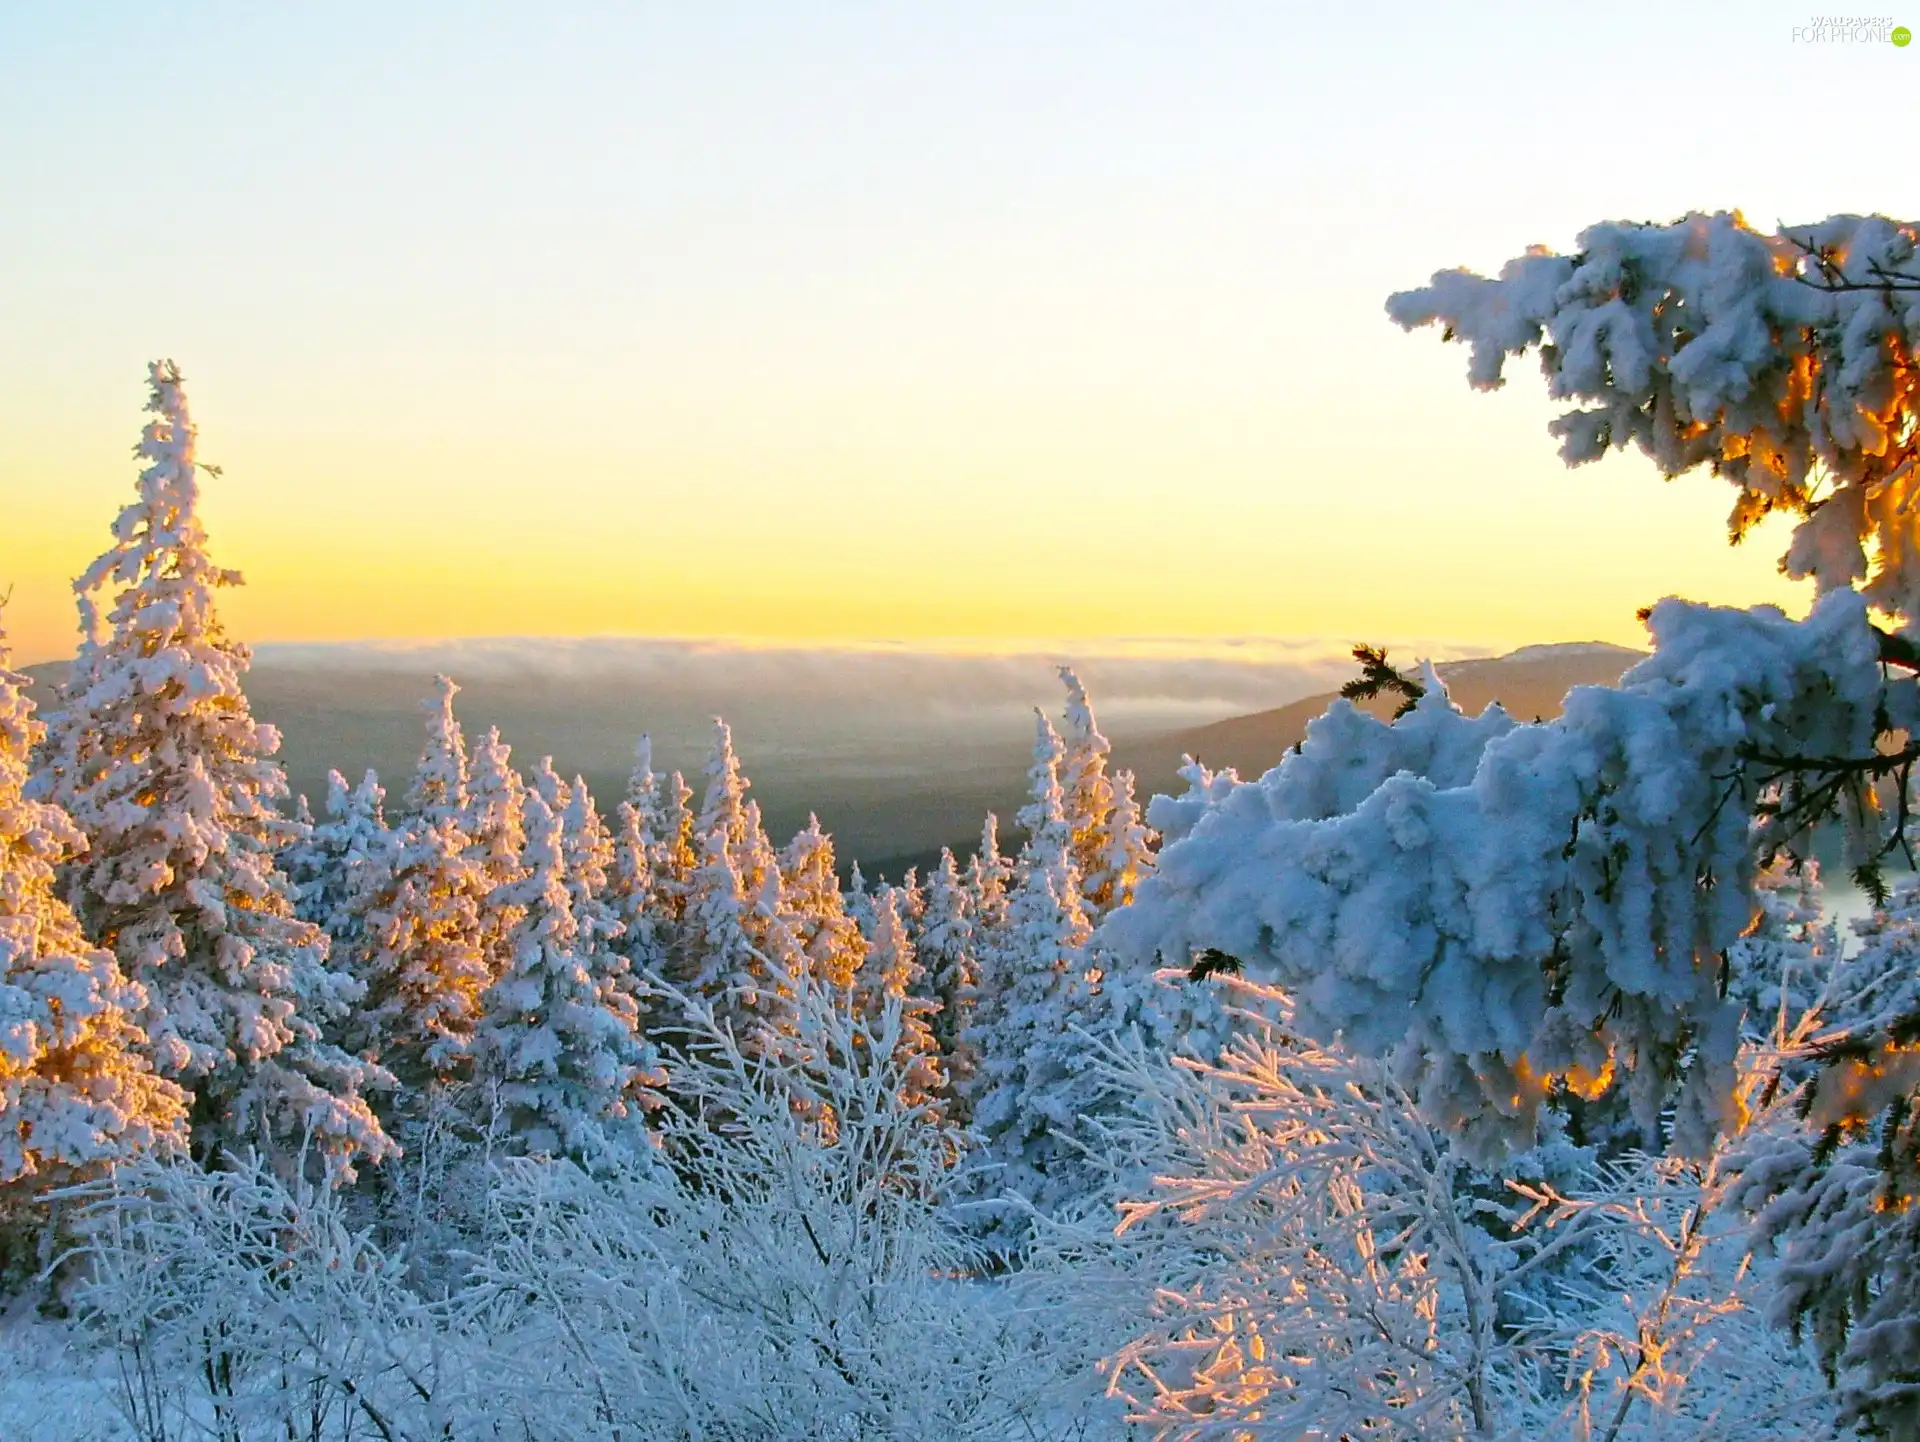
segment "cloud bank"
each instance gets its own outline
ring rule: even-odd
[[[962,710],[1056,703],[1055,666],[1073,664],[1103,710],[1228,714],[1277,706],[1336,685],[1354,673],[1349,643],[1318,638],[1170,639],[1017,642],[1004,648],[880,645],[787,646],[730,641],[620,637],[507,637],[424,642],[276,643],[255,647],[256,664],[273,669],[451,675],[460,680],[550,679],[569,682],[588,681],[711,696],[716,707],[738,698],[829,704],[854,696],[901,709]],[[1489,648],[1456,641],[1412,641],[1394,646],[1398,655],[1450,659],[1489,654]]]

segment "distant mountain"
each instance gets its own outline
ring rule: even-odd
[[[1556,718],[1568,691],[1578,685],[1612,685],[1647,653],[1605,643],[1589,642],[1529,646],[1500,657],[1442,663],[1437,668],[1455,704],[1474,715],[1496,700],[1520,721]],[[1248,781],[1265,773],[1304,737],[1308,723],[1326,711],[1338,692],[1310,696],[1285,706],[1209,724],[1116,743],[1115,762],[1134,771],[1141,796],[1180,789],[1178,770],[1183,755],[1193,755],[1216,771],[1230,767]],[[1363,708],[1380,717],[1390,716],[1399,698],[1366,702]]]

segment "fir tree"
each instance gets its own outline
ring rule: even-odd
[[[149,421],[135,453],[145,462],[134,499],[115,520],[113,545],[74,583],[88,629],[60,713],[50,724],[47,767],[39,788],[71,814],[88,838],[89,852],[69,867],[69,893],[83,926],[104,942],[147,999],[139,1017],[156,1068],[189,1089],[194,1147],[204,1155],[263,1144],[288,1151],[309,1135],[317,1148],[348,1163],[355,1154],[379,1158],[392,1148],[360,1092],[380,1075],[321,1040],[321,1029],[355,999],[356,987],[328,965],[325,934],[295,916],[287,881],[274,860],[293,828],[274,808],[288,788],[274,755],[279,734],[253,719],[241,682],[250,656],[218,623],[214,593],[241,578],[212,564],[198,511],[200,491],[195,434],[177,367],[161,361],[150,368]],[[96,622],[95,592],[115,588],[103,637]]]
[[[930,876],[926,890],[926,903],[916,942],[917,956],[926,973],[929,995],[938,1006],[929,1019],[938,1053],[944,1058],[950,1095],[957,1097],[967,1094],[974,1067],[973,1047],[966,1035],[979,990],[969,892],[950,849],[943,849],[940,863]]]
[[[1111,744],[1099,729],[1088,695],[1073,669],[1063,665],[1057,670],[1068,691],[1063,737],[1064,751],[1060,771],[1065,813],[1072,836],[1074,861],[1083,878],[1083,901],[1093,921],[1130,902],[1135,883],[1151,868],[1150,834],[1142,822],[1130,772],[1107,772]]]
[[[520,1146],[532,1154],[592,1155],[603,1146],[609,1121],[628,1116],[645,1088],[659,1079],[632,1028],[608,1006],[595,974],[602,970],[593,937],[581,934],[572,912],[561,822],[536,790],[526,801],[527,850],[523,859],[526,875],[508,888],[509,900],[523,912],[512,934],[512,957],[507,971],[483,994],[481,1022],[474,1041],[477,1070]]]
[[[472,754],[467,785],[467,805],[460,824],[469,841],[469,853],[483,867],[495,886],[517,879],[526,840],[522,813],[525,784],[511,764],[511,747],[502,741],[497,728],[490,728]]]
[[[988,1026],[975,1028],[980,1050],[978,1096],[973,1119],[989,1157],[1000,1165],[999,1184],[1045,1209],[1069,1199],[1082,1179],[1076,1174],[1072,1138],[1088,1099],[1082,1096],[1084,1043],[1070,1030],[1091,1011],[1097,979],[1089,973],[1086,947],[1092,930],[1084,908],[1059,770],[1065,750],[1045,715],[1037,715],[1035,761],[1030,773],[1030,800],[1019,816],[1029,838],[1020,856],[994,969],[998,990]]]
[[[543,755],[529,777],[529,784],[533,792],[537,793],[556,817],[563,816],[571,799],[571,790],[555,769],[551,755]]]
[[[467,1074],[467,1053],[479,1015],[480,997],[493,975],[484,947],[483,914],[493,890],[479,862],[469,854],[467,838],[454,821],[414,815],[395,835],[390,862],[367,911],[365,939],[354,967],[367,989],[352,1035],[359,1048],[382,1062],[416,1100],[428,1089],[458,1081]]]
[[[750,892],[726,840],[725,829],[717,827],[703,838],[703,856],[691,879],[682,932],[685,951],[680,968],[693,995],[709,1004],[722,1024],[730,1025],[741,1044],[763,1055],[777,1054],[789,1033],[799,965],[798,946],[778,923],[778,870],[767,876],[759,892]],[[771,934],[788,945],[770,954],[759,944]]]
[[[26,798],[27,762],[41,731],[25,692],[28,679],[12,670],[4,631],[0,631],[0,1198],[68,1182],[149,1148],[177,1145],[185,1141],[185,1097],[177,1086],[156,1076],[143,1055],[134,1016],[143,1006],[139,989],[124,978],[112,954],[87,942],[71,909],[56,893],[56,871],[86,843],[60,807]]]
[[[677,920],[683,901],[687,871],[671,874],[675,865],[665,833],[669,825],[661,794],[661,779],[651,769],[651,738],[643,735],[636,747],[635,763],[612,837],[614,850],[604,897],[622,931],[623,950],[638,981],[666,978],[668,959],[675,947]]]
[[[435,696],[423,704],[428,716],[428,736],[404,803],[408,815],[421,817],[431,824],[464,821],[469,803],[468,791],[469,771],[464,735],[453,711],[453,698],[461,688],[446,675],[435,676]]]
[[[877,918],[872,892],[867,883],[859,862],[855,860],[851,865],[845,896],[845,910],[855,923],[862,938],[870,943]]]
[[[346,968],[364,943],[366,915],[374,896],[390,874],[396,841],[383,816],[384,791],[374,770],[367,769],[360,784],[350,789],[339,771],[330,772],[326,821],[308,824],[302,834],[281,852],[281,864],[289,879],[297,917],[320,928],[330,937],[332,960]]]
[[[900,1004],[900,1024],[893,1059],[902,1080],[902,1102],[909,1106],[933,1106],[935,1095],[945,1090],[945,1078],[929,1019],[939,1006],[917,992],[923,973],[907,927],[904,895],[900,887],[882,886],[874,900],[874,936],[856,980],[855,1013],[869,1022],[878,1019],[887,1009],[889,1000]]]
[[[807,827],[796,834],[779,861],[786,921],[803,956],[805,973],[837,991],[851,990],[867,947],[854,920],[848,914],[840,891],[831,838],[822,830],[816,817],[810,815]]]
[[[504,900],[505,889],[523,876],[521,861],[526,842],[523,813],[526,784],[511,764],[511,747],[501,740],[497,727],[491,728],[473,751],[467,788],[468,800],[461,827],[467,838],[467,858],[480,868],[485,888],[479,909],[479,941],[490,978],[501,974],[508,962],[507,938],[520,918],[518,911]]]

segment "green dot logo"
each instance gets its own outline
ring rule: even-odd
[[[1911,42],[1912,33],[1908,27],[1898,26],[1891,31],[1891,42],[1897,47],[1905,47]]]

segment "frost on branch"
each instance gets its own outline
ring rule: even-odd
[[[1119,1312],[1121,1340],[1105,1362],[1113,1390],[1163,1439],[1492,1437],[1592,1438],[1831,1435],[1832,1402],[1795,1344],[1763,1323],[1724,1155],[1699,1163],[1627,1152],[1605,1160],[1559,1142],[1506,1183],[1477,1174],[1417,1115],[1412,1101],[1379,1064],[1293,1036],[1284,994],[1235,983],[1244,1025],[1217,1063],[1164,1061],[1136,1048],[1112,1048],[1089,1059],[1132,1104],[1103,1126],[1119,1224],[1107,1235],[1069,1230],[1053,1243],[1078,1264],[1057,1284]],[[1764,1072],[1747,1052],[1737,1085],[1758,1107]]]
[[[1536,248],[1508,263],[1494,280],[1459,269],[1436,273],[1428,287],[1392,296],[1387,312],[1404,327],[1436,324],[1471,348],[1470,379],[1480,389],[1502,385],[1506,359],[1537,347],[1551,397],[1573,403],[1551,426],[1570,465],[1634,444],[1670,476],[1705,464],[1739,488],[1729,525],[1736,541],[1761,517],[1778,510],[1800,518],[1782,563],[1789,576],[1814,578],[1822,593],[1864,582],[1868,598],[1912,627],[1920,622],[1920,551],[1910,513],[1920,495],[1914,435],[1914,348],[1920,344],[1920,268],[1914,264],[1915,226],[1881,217],[1836,216],[1813,225],[1756,232],[1736,213],[1721,212],[1662,225],[1607,223],[1588,228],[1571,257]]]
[[[1622,1083],[1646,1126],[1671,1095],[1675,1145],[1698,1154],[1734,1116],[1730,1070],[1739,1036],[1740,1006],[1722,996],[1723,955],[1755,916],[1753,817],[1784,758],[1870,756],[1888,710],[1905,711],[1912,682],[1883,683],[1862,598],[1844,591],[1824,598],[1804,624],[1767,607],[1744,612],[1664,601],[1649,616],[1657,651],[1613,688],[1577,687],[1557,721],[1520,727],[1496,713],[1468,719],[1431,697],[1393,726],[1339,706],[1311,728],[1301,750],[1256,782],[1202,788],[1133,906],[1107,920],[1102,940],[1113,949],[1181,964],[1213,947],[1294,993],[1301,1027],[1394,1063],[1399,1080],[1479,1157],[1531,1139],[1540,1103],[1558,1086],[1589,1097]]]

